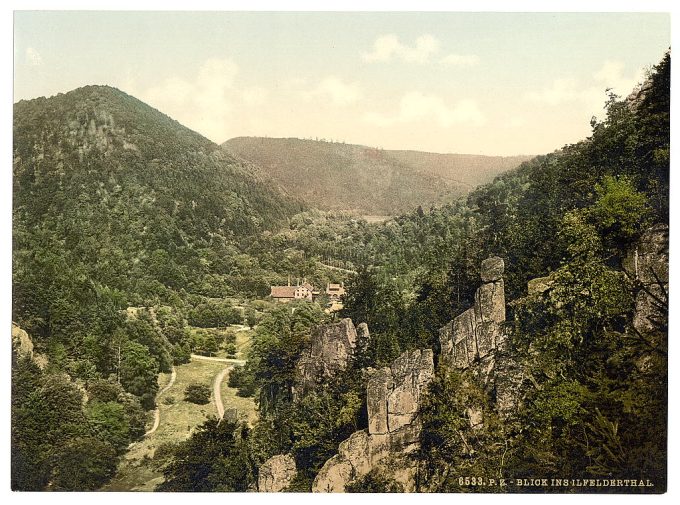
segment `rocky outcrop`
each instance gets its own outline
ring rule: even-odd
[[[338,322],[317,327],[311,335],[311,345],[309,350],[301,356],[297,364],[298,381],[294,393],[295,397],[299,398],[322,381],[327,380],[346,368],[354,353],[357,343],[357,331],[351,319],[345,318]],[[369,332],[365,324],[361,329],[361,334]]]
[[[524,378],[521,370],[512,354],[504,325],[506,314],[503,274],[504,270],[504,261],[498,257],[491,257],[481,263],[481,278],[483,283],[476,292],[473,306],[455,318],[441,329],[439,334],[441,349],[440,363],[451,368],[470,371],[476,382],[484,388],[495,401],[495,410],[502,415],[507,415],[517,408],[519,386]],[[530,292],[542,293],[550,288],[549,278],[539,278],[529,283]],[[483,424],[482,412],[471,408],[466,412],[472,428],[480,428]]]
[[[28,333],[15,323],[13,322],[11,331],[13,355],[30,358],[28,359],[33,359],[33,343]]]
[[[532,279],[527,282],[527,287],[528,295],[539,295],[548,291],[552,286],[553,282],[549,276],[545,277],[540,277]]]
[[[392,433],[403,427],[411,424],[417,416],[421,394],[434,377],[433,350],[426,350],[414,350],[405,352],[394,361],[391,366],[376,371],[369,369],[369,378],[367,386],[367,407],[369,423],[369,434],[379,434]]]
[[[260,466],[258,480],[258,490],[261,492],[280,492],[284,490],[289,486],[296,475],[297,471],[295,461],[291,455],[277,455],[272,457]]]
[[[504,284],[502,276],[504,269],[504,261],[496,256],[482,262],[481,274],[482,280],[486,282],[480,286],[475,295],[474,305],[450,322],[440,330],[441,359],[443,364],[462,369],[470,367],[473,362],[477,362],[489,356],[502,345],[505,338],[501,325],[505,320],[505,305]]]
[[[368,420],[369,428],[355,433],[341,443],[337,454],[325,463],[315,480],[312,488],[312,492],[344,492],[349,484],[373,470],[383,467],[389,467],[389,473],[394,480],[400,483],[407,492],[415,489],[416,466],[407,456],[418,448],[421,429],[421,423],[418,414],[422,395],[434,376],[433,351],[428,349],[406,351],[389,366],[378,370],[368,369],[367,400]]]
[[[634,330],[643,333],[650,333],[658,326],[658,322],[667,319],[668,303],[669,253],[669,230],[667,225],[656,225],[645,232],[638,242],[629,252],[623,262],[623,269],[627,274],[639,287],[635,301],[635,312],[632,324]]]
[[[647,230],[629,252],[623,262],[623,269],[637,288],[635,298],[635,307],[632,322],[627,332],[637,338],[641,336],[647,343],[651,350],[657,350],[663,353],[667,352],[668,338],[668,318],[669,262],[669,230],[667,225],[656,225]],[[639,357],[635,365],[643,372],[653,366],[653,352]]]
[[[14,365],[17,359],[21,357],[28,358],[34,362],[39,368],[44,370],[48,364],[48,360],[46,356],[35,351],[33,341],[29,334],[18,325],[12,321],[11,340],[12,338],[12,364]]]

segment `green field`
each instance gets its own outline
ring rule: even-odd
[[[231,365],[222,362],[193,359],[190,363],[176,367],[176,380],[172,387],[161,395],[157,402],[160,413],[160,423],[157,430],[132,446],[121,462],[117,474],[112,481],[102,489],[108,491],[152,491],[163,479],[161,467],[158,461],[154,461],[155,452],[163,444],[180,442],[189,437],[195,428],[209,418],[217,415],[214,400],[204,406],[183,401],[185,387],[191,383],[200,383],[208,385],[212,390],[214,378],[226,367]],[[258,418],[252,398],[243,398],[236,396],[236,390],[227,387],[228,373],[222,381],[221,396],[225,411],[231,408],[237,409],[240,415],[252,423]],[[159,392],[170,382],[170,374],[162,374],[159,378]],[[147,429],[153,425],[153,417],[151,417]]]

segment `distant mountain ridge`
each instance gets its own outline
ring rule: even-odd
[[[361,214],[393,215],[409,211],[420,205],[424,207],[444,203],[466,194],[475,187],[491,181],[496,175],[516,167],[534,156],[517,156],[507,157],[455,154],[442,154],[401,150],[386,150],[351,144],[287,138],[237,137],[222,143],[222,148],[230,154],[259,166],[267,177],[275,181],[289,194],[299,197],[310,206],[326,210],[352,211]]]
[[[508,171],[533,158],[534,155],[495,156],[449,153],[437,153],[409,150],[390,150],[387,155],[412,168],[419,173],[432,174],[448,180],[457,181],[472,188],[490,182],[499,174]]]

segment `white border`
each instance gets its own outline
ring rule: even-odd
[[[1,66],[0,79],[0,153],[2,161],[2,177],[0,185],[0,274],[2,289],[0,296],[0,327],[9,330],[11,314],[11,209],[12,111],[13,27],[12,18],[14,10],[196,10],[293,11],[443,11],[482,12],[486,11],[519,12],[671,12],[672,28],[675,24],[679,3],[668,0],[633,1],[629,0],[556,0],[551,2],[528,0],[510,2],[497,0],[459,1],[429,0],[413,1],[333,0],[324,2],[305,0],[278,2],[270,0],[197,0],[169,5],[168,1],[154,0],[85,1],[9,0],[0,7]],[[374,496],[370,495],[305,495],[281,494],[274,496],[253,493],[233,495],[202,494],[194,498],[204,503],[224,504],[228,501],[272,503],[339,503],[347,500],[363,502],[383,500],[400,504],[421,499],[449,505],[454,502],[476,503],[500,500],[504,505],[509,503],[563,503],[574,499],[589,502],[629,503],[652,499],[656,503],[677,502],[680,492],[677,433],[678,419],[676,403],[676,374],[669,369],[669,492],[663,496],[593,495],[407,495]],[[0,496],[13,502],[27,503],[39,500],[74,503],[135,501],[174,503],[184,503],[188,498],[187,494],[99,493],[95,495],[80,493],[57,494],[13,493],[9,492],[10,458],[9,444],[10,422],[9,409],[10,375],[9,339],[5,338],[5,361],[0,369],[5,413],[2,417],[3,450],[0,456]],[[680,327],[675,296],[671,295],[669,346],[674,364],[679,358],[674,357],[676,329]],[[677,132],[678,92],[678,72],[675,64],[672,75],[672,132]],[[671,233],[671,286],[680,270],[676,268],[677,234],[672,226]],[[679,181],[672,176],[671,221],[676,221],[678,206],[675,202]],[[677,170],[677,143],[672,140],[671,171]],[[678,47],[678,32],[671,29],[671,47]]]

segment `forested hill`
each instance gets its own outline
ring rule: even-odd
[[[79,334],[97,335],[95,320],[101,313],[85,315],[95,302],[123,307],[176,299],[179,293],[222,294],[239,281],[226,280],[226,274],[239,277],[239,270],[232,262],[242,256],[240,243],[249,237],[277,227],[302,209],[299,202],[284,195],[257,176],[245,164],[235,161],[210,141],[136,99],[116,89],[102,86],[90,86],[53,97],[18,102],[14,107],[13,214],[14,240],[13,257],[14,295],[13,318],[40,342],[44,338],[63,340],[76,349]]]
[[[498,174],[517,166],[530,156],[499,157],[453,154],[440,154],[412,151],[393,151],[343,143],[287,138],[238,137],[221,144],[226,152],[252,162],[266,171],[266,175],[276,181],[291,194],[301,197],[313,207],[325,210],[352,211],[361,214],[394,215],[412,210],[419,206],[428,207],[435,204],[447,202],[465,194],[478,185],[489,182]]]
[[[386,153],[391,158],[410,167],[418,173],[435,175],[451,181],[459,181],[472,188],[491,182],[495,177],[517,167],[523,162],[531,159],[535,156],[524,155],[508,156],[493,156],[466,154],[448,153],[443,154],[408,150],[391,150]]]
[[[13,194],[13,320],[32,337],[37,352],[47,357],[48,367],[42,371],[30,362],[19,360],[13,370],[13,489],[42,489],[49,483],[56,489],[91,489],[109,478],[126,446],[144,433],[144,410],[154,407],[158,371],[169,371],[173,364],[185,363],[201,345],[187,329],[186,321],[213,327],[242,317],[227,301],[213,298],[249,290],[254,278],[267,287],[272,271],[261,268],[243,251],[251,237],[276,229],[304,207],[261,179],[245,164],[234,160],[213,143],[142,102],[112,87],[89,86],[52,97],[18,102],[14,107]],[[68,469],[72,457],[92,467],[92,458],[104,463],[95,478],[84,470]],[[126,317],[127,307],[159,307],[138,317]],[[115,437],[102,436],[102,430],[118,430]],[[89,402],[84,410],[82,388],[86,388]],[[109,392],[100,397],[101,388]]]
[[[75,253],[81,262],[98,266],[97,279],[117,286],[137,270],[147,271],[152,250],[165,249],[172,254],[186,251],[178,263],[186,264],[193,257],[189,251],[276,227],[301,209],[300,203],[283,195],[254,174],[251,169],[220,151],[215,144],[140,101],[114,88],[99,86],[89,86],[50,98],[18,102],[14,108],[14,210],[16,249],[23,249],[28,238],[43,234],[43,240],[60,237],[58,248]]]
[[[15,194],[17,211],[30,208],[31,217],[41,220],[48,205],[60,205],[59,199],[79,184],[87,186],[90,180],[79,180],[85,173],[103,184],[99,191],[101,195],[115,193],[126,188],[120,184],[134,178],[139,187],[145,189],[158,210],[186,222],[195,217],[202,219],[212,216],[213,223],[203,223],[214,232],[225,234],[257,232],[277,225],[289,215],[300,209],[299,203],[283,196],[262,179],[258,179],[255,171],[219,150],[217,145],[135,98],[114,88],[103,86],[87,86],[68,93],[46,98],[18,102],[14,108]],[[44,199],[41,190],[52,197]]]

